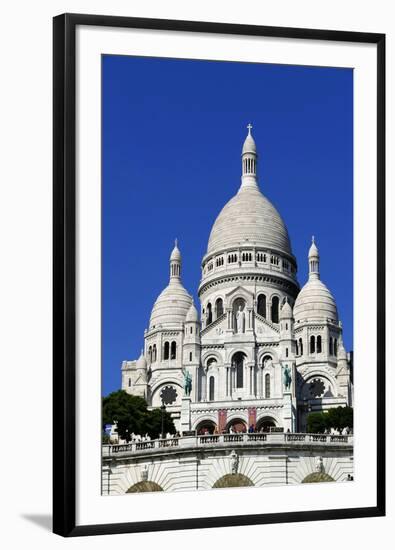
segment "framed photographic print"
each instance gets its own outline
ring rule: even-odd
[[[376,516],[385,514],[385,224],[384,160],[385,114],[385,36],[380,34],[72,14],[54,17],[54,533],[69,536]]]

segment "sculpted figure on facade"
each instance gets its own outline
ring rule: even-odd
[[[233,450],[230,455],[231,463],[231,472],[232,474],[236,474],[238,473],[239,459],[239,458],[235,450]]]
[[[289,390],[291,386],[292,378],[290,369],[288,365],[285,365],[283,373],[283,381],[285,390]]]
[[[240,305],[239,307],[236,314],[236,321],[237,333],[240,334],[245,332],[245,314]]]

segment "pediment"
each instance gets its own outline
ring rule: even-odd
[[[234,300],[235,299],[240,297],[245,299],[247,303],[252,303],[254,298],[254,297],[253,293],[241,286],[238,286],[231,291],[227,294],[226,295],[226,299],[228,304]]]

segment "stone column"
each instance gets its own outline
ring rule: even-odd
[[[191,413],[190,411],[191,399],[189,396],[185,396],[182,398],[181,409],[181,417],[180,422],[181,432],[188,431],[191,429]]]

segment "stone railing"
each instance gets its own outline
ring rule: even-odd
[[[259,444],[266,445],[284,445],[288,446],[299,445],[343,445],[345,446],[353,444],[353,435],[317,434],[295,433],[272,432],[270,433],[249,433],[206,435],[189,436],[160,439],[148,441],[117,445],[102,445],[102,457],[130,454],[145,454],[153,451],[158,452],[162,451],[166,452],[173,449],[181,449],[202,448],[210,446],[231,447],[235,445],[239,446],[246,445],[246,446]]]

